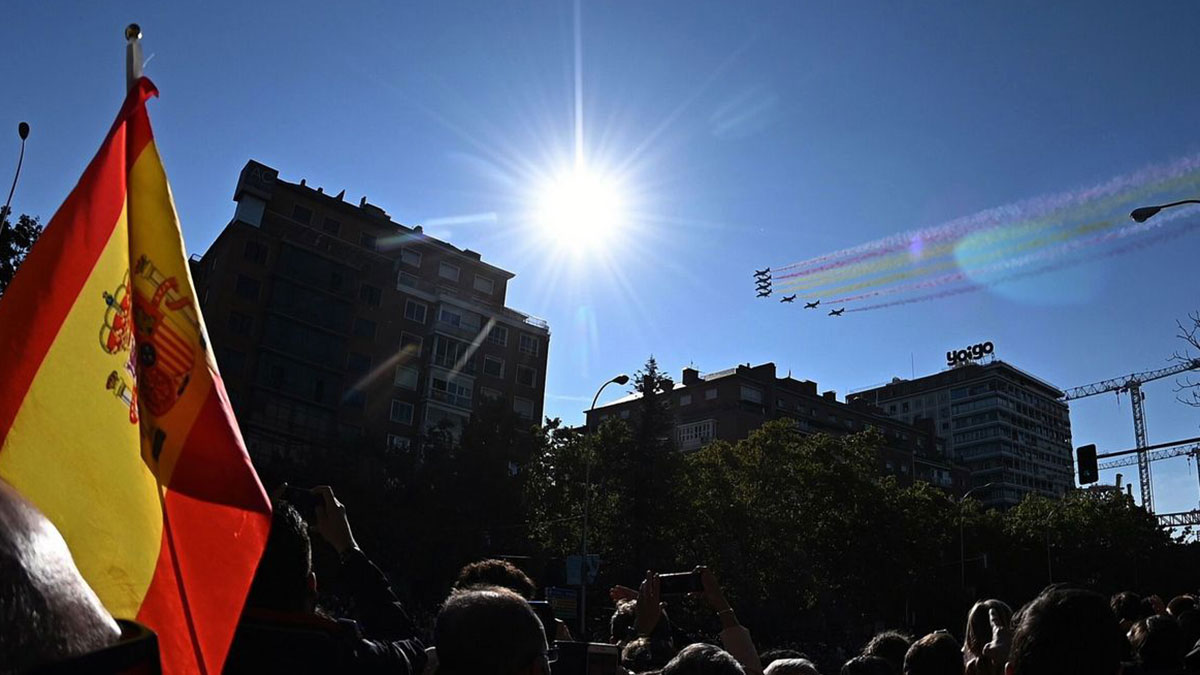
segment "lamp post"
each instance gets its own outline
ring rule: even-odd
[[[975,491],[992,487],[995,483],[988,483],[968,490],[959,500],[960,508],[960,565],[961,587],[965,589],[965,548],[964,517],[962,513],[961,505]]]
[[[1192,199],[1187,200],[1183,200],[1165,204],[1141,207],[1133,210],[1129,216],[1138,223],[1142,223],[1157,214],[1161,210],[1187,204],[1200,204],[1200,200]]]
[[[579,638],[586,641],[586,614],[587,566],[589,525],[590,484],[591,448],[588,448],[585,463],[585,491],[583,507],[582,550],[580,568],[580,579],[581,580]],[[595,409],[598,399],[604,388],[610,384],[625,385],[631,380],[627,374],[621,374],[605,382],[597,391],[588,412],[589,416]]]
[[[23,121],[18,124],[18,134],[21,141],[20,152],[16,170],[12,184],[5,204],[2,211],[0,211],[0,234],[3,234],[4,223],[8,218],[12,199],[22,166],[25,146],[25,142],[30,132],[30,125]]]

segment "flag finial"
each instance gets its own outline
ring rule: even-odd
[[[131,23],[125,29],[124,35],[127,41],[126,57],[127,89],[132,89],[135,82],[142,77],[142,64],[140,41],[142,34],[140,26],[135,23]]]

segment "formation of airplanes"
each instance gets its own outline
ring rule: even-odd
[[[757,297],[762,298],[769,297],[772,293],[772,288],[771,267],[760,270],[755,270],[755,277]],[[794,303],[799,294],[792,294],[780,298],[779,303]],[[821,303],[820,299],[813,301],[804,303],[804,309],[816,309]],[[843,307],[838,309],[830,310],[827,316],[842,316],[847,308]]]

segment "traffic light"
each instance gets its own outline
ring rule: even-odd
[[[1094,483],[1099,480],[1098,474],[1096,446],[1093,444],[1089,444],[1077,448],[1078,481],[1080,485]]]

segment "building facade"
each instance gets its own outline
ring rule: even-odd
[[[972,494],[989,506],[1014,506],[1027,492],[1059,497],[1073,486],[1072,452],[1069,410],[1059,389],[1001,360],[986,363],[967,363],[930,376],[909,380],[894,379],[892,383],[849,395],[851,401],[862,401],[883,409],[890,416],[901,421],[930,420],[943,440],[950,457],[970,470],[972,487],[991,485]]]
[[[892,418],[865,402],[840,402],[833,390],[819,393],[816,382],[777,376],[774,362],[755,366],[745,365],[704,375],[694,368],[683,369],[681,381],[674,383],[669,402],[675,428],[675,441],[680,451],[693,451],[716,439],[734,442],[742,439],[771,419],[790,419],[802,434],[827,433],[838,435],[878,429],[885,441],[878,460],[881,473],[897,476],[901,484],[911,484],[915,478],[959,495],[967,485],[967,472],[949,461],[941,442],[930,422],[910,424]],[[587,427],[594,428],[608,418],[630,419],[636,412],[640,395],[635,393],[587,412]]]
[[[458,434],[484,399],[500,399],[529,421],[541,421],[550,330],[545,322],[505,306],[507,286],[514,274],[484,262],[481,256],[392,221],[384,210],[362,199],[357,205],[305,185],[279,180],[277,170],[250,160],[241,172],[234,195],[235,215],[202,257],[193,257],[192,270],[218,365],[252,455],[294,454],[313,447],[342,443],[374,443],[405,449],[436,425]]]

